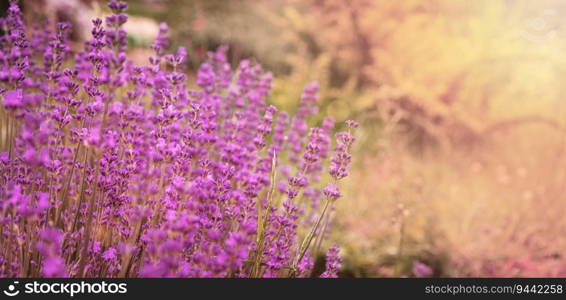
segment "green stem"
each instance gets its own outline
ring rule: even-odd
[[[80,277],[84,277],[84,270],[86,261],[86,257],[88,252],[88,247],[90,243],[91,230],[92,222],[94,211],[95,201],[98,188],[98,181],[100,164],[98,159],[94,161],[97,163],[95,174],[95,183],[93,187],[93,193],[89,203],[89,208],[87,218],[87,223],[85,229],[85,237],[83,241],[82,249],[79,264],[79,271],[78,273]]]
[[[257,204],[258,208],[257,248],[255,257],[254,266],[251,273],[252,277],[260,277],[261,269],[261,262],[263,253],[265,236],[265,229],[268,225],[268,220],[270,215],[273,196],[275,192],[276,170],[276,157],[274,153],[272,160],[272,167],[270,179],[271,183],[270,189],[268,193],[268,199],[266,207],[266,211],[265,215],[262,220],[261,210],[262,210],[261,200],[258,198]]]
[[[305,255],[310,245],[315,234],[319,227],[321,222],[325,215],[330,203],[330,199],[326,199],[324,207],[321,214],[317,220],[315,224],[312,229],[307,236],[303,241],[300,246],[299,255],[298,255],[292,268],[291,275],[294,276],[296,272],[296,268],[301,261]]]

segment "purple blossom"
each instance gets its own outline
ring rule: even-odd
[[[102,255],[102,258],[107,261],[113,261],[117,259],[117,256],[116,249],[112,247],[111,247],[105,251]]]
[[[326,268],[324,272],[321,276],[321,277],[326,278],[334,278],[338,277],[338,272],[340,271],[342,260],[339,254],[339,246],[335,244],[336,245],[334,245],[328,249],[328,251],[326,255]]]
[[[432,268],[425,264],[421,262],[417,261],[415,261],[412,268],[413,272],[416,277],[429,277],[433,275],[433,271]]]
[[[337,144],[334,150],[334,154],[331,158],[331,163],[329,172],[331,176],[338,180],[343,178],[347,176],[349,172],[349,168],[352,158],[350,154],[351,147],[355,139],[350,132],[340,132],[336,134],[336,138]]]
[[[304,91],[296,114],[292,116],[267,103],[273,77],[260,66],[244,59],[234,71],[227,60],[228,48],[224,46],[208,53],[208,60],[199,67],[195,85],[189,85],[186,74],[181,72],[188,57],[184,48],[168,54],[167,25],[161,24],[149,66],[136,66],[127,58],[127,35],[122,27],[128,19],[125,2],[112,0],[108,5],[112,13],[104,19],[93,19],[92,37],[81,50],[72,53],[69,40],[70,24],[60,22],[55,29],[37,25],[27,30],[16,1],[11,1],[7,17],[1,21],[7,31],[0,39],[0,87],[2,126],[8,125],[9,136],[0,140],[0,230],[3,234],[0,246],[0,277],[308,277],[313,267],[315,249],[311,242],[325,237],[319,225],[328,222],[328,207],[340,196],[337,185],[322,181],[332,143],[333,120],[325,118],[320,127],[311,127],[309,118],[317,113],[318,83],[309,84]],[[337,135],[336,147],[328,171],[336,180],[346,176],[351,159],[349,153],[353,138],[350,132]]]
[[[4,97],[3,104],[6,110],[16,109],[21,107],[24,105],[23,98],[23,93],[22,89],[19,89],[10,91],[4,93]]]
[[[40,241],[37,244],[37,250],[43,256],[42,275],[46,277],[66,277],[67,273],[66,266],[62,257],[61,256],[62,252],[61,249],[63,241],[63,234],[61,230],[57,229],[46,229],[39,232]]]
[[[323,193],[327,198],[332,200],[334,201],[341,197],[341,195],[338,188],[336,184],[331,184],[333,183],[329,184],[323,189]]]

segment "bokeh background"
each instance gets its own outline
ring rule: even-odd
[[[188,73],[192,77],[208,51],[227,44],[233,64],[247,57],[273,72],[276,78],[270,101],[278,106],[291,111],[295,109],[303,86],[314,79],[321,83],[320,115],[330,115],[338,122],[353,118],[360,122],[351,175],[344,183],[344,196],[336,205],[331,240],[340,243],[344,259],[342,277],[418,276],[566,276],[566,204],[564,200],[566,176],[566,103],[565,98],[566,53],[565,2],[558,0],[432,0],[426,1],[349,0],[130,0],[129,5],[130,18],[125,27],[129,33],[130,57],[145,64],[161,21],[168,22],[174,47],[186,46],[189,54]],[[71,21],[75,28],[74,39],[77,44],[89,35],[91,17],[108,14],[104,2],[92,0],[39,0],[23,1],[27,19],[48,18]]]

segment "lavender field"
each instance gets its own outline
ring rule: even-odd
[[[529,3],[501,1],[402,1],[238,0],[39,1],[11,0],[2,4],[0,27],[0,277],[220,277],[243,278],[272,277],[547,277],[566,276],[564,200],[566,129],[561,79],[564,43],[559,15],[563,6],[550,0],[539,14],[531,17]]]

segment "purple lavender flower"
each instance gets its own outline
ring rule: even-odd
[[[428,277],[432,276],[433,273],[432,268],[425,264],[421,262],[417,261],[415,261],[412,268],[413,272],[416,277]]]
[[[331,159],[330,171],[329,172],[331,176],[338,180],[343,178],[347,176],[349,172],[349,168],[352,157],[349,153],[352,145],[354,141],[354,137],[352,136],[350,132],[340,132],[336,134],[337,145],[334,150],[334,153]]]
[[[339,246],[335,244],[336,245],[334,245],[328,249],[328,251],[326,255],[326,268],[324,272],[321,276],[321,277],[326,278],[337,278],[338,276],[338,272],[340,271],[342,260],[339,254]]]
[[[23,92],[20,88],[16,90],[9,91],[5,93],[4,92],[4,97],[3,104],[6,110],[11,110],[19,108],[23,106],[24,105],[23,98]]]
[[[198,71],[195,89],[189,88],[186,74],[181,72],[186,61],[186,49],[180,48],[174,53],[168,53],[167,25],[162,24],[150,58],[150,66],[136,66],[127,57],[127,35],[122,27],[128,19],[125,2],[112,0],[108,5],[112,13],[104,19],[93,19],[92,38],[86,41],[82,50],[72,53],[68,38],[71,32],[70,24],[60,22],[54,30],[39,26],[27,30],[16,1],[11,1],[7,17],[1,21],[8,33],[0,38],[0,114],[6,134],[0,141],[0,230],[3,236],[0,245],[0,277],[258,277],[309,277],[314,262],[312,240],[321,241],[325,234],[319,225],[328,223],[327,209],[340,195],[334,182],[321,191],[321,178],[330,147],[333,122],[326,118],[319,128],[309,128],[309,117],[317,112],[318,84],[310,84],[305,88],[296,115],[292,116],[267,104],[273,78],[258,65],[244,59],[234,71],[227,60],[227,46],[211,52]],[[349,152],[353,136],[340,134],[329,172],[338,179],[346,175],[350,159]]]
[[[57,229],[46,229],[39,232],[40,240],[37,244],[37,249],[42,256],[43,261],[42,270],[42,275],[48,277],[67,277],[67,272],[63,258],[61,256],[61,249],[63,241],[63,234],[61,230]]]
[[[334,201],[341,197],[341,195],[339,191],[339,189],[336,184],[331,184],[333,183],[329,184],[323,189],[323,193],[327,198],[332,200]]]

